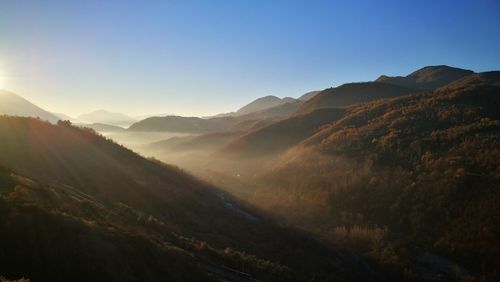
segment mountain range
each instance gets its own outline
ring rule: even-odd
[[[450,280],[473,279],[496,280],[499,228],[500,222],[496,212],[500,203],[496,189],[500,184],[498,147],[500,143],[500,71],[478,73],[446,66],[429,66],[416,71],[405,77],[382,76],[374,82],[350,83],[318,92],[313,98],[301,103],[297,109],[276,120],[263,119],[262,127],[230,127],[227,131],[155,142],[140,152],[175,163],[294,226],[313,233],[335,245],[350,246],[352,251],[376,261],[397,280]],[[406,274],[386,269],[406,269]]]
[[[476,72],[445,66],[427,66],[405,76],[381,76],[374,81],[349,83],[308,93],[298,99],[269,96],[258,99],[230,114],[208,118],[168,116],[144,118],[126,129],[97,124],[81,127],[52,118],[51,114],[8,91],[0,108],[0,172],[0,263],[0,274],[12,279],[26,277],[38,281],[84,281],[107,280],[140,281],[498,281],[500,224],[499,208],[500,166],[500,71]],[[95,132],[114,129],[134,136],[157,132],[175,132],[179,135],[131,150]],[[111,119],[107,112],[95,115]]]
[[[235,112],[216,115],[215,117],[205,117],[207,118],[174,116],[152,117],[147,118],[132,124],[129,128],[130,131],[153,132],[159,132],[166,131],[171,132],[194,133],[198,134],[203,133],[211,133],[228,130],[234,127],[237,128],[266,120],[278,120],[287,117],[291,114],[299,109],[303,103],[317,94],[317,90],[305,94],[298,99],[288,97],[282,98],[274,96],[266,96],[255,100],[244,106]]]

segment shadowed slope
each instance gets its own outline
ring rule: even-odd
[[[63,122],[55,125],[28,118],[0,117],[0,151],[0,164],[14,169],[16,173],[3,170],[0,180],[0,226],[10,232],[2,232],[2,247],[0,272],[12,277],[32,277],[38,280],[63,281],[89,281],[97,278],[126,281],[146,280],[155,281],[212,281],[237,275],[226,267],[238,269],[242,264],[250,276],[269,281],[303,281],[315,276],[320,280],[343,279],[365,279],[373,274],[364,271],[370,268],[354,256],[336,251],[295,231],[276,226],[241,203],[210,186],[175,168],[143,158],[135,153],[97,135],[93,131],[77,128]],[[17,237],[33,245],[20,246]],[[94,272],[87,270],[95,264]],[[63,270],[53,272],[58,267]]]
[[[228,142],[236,138],[242,134],[242,132],[235,131],[231,132],[211,133],[198,136],[177,137],[173,137],[169,139],[153,143],[147,146],[147,150],[160,151],[170,151],[174,152],[185,151],[200,151],[208,150],[210,151],[217,150],[224,146]]]
[[[257,99],[246,105],[235,112],[234,116],[239,116],[248,114],[264,110],[295,101],[295,99],[289,97],[281,98],[274,96],[266,96]]]
[[[445,89],[458,89],[466,87],[476,85],[493,84],[500,85],[500,71],[491,71],[489,72],[476,73],[462,78],[452,82],[443,87]]]
[[[397,85],[408,88],[421,90],[425,91],[434,90],[461,78],[474,74],[474,72],[470,70],[466,70],[458,68],[451,67],[444,65],[438,66],[428,66],[418,70],[404,77],[399,76],[395,77],[391,77],[383,75],[379,77],[376,81]]]
[[[344,110],[340,109],[321,109],[305,115],[295,116],[272,124],[254,131],[251,131],[228,144],[223,149],[221,153],[224,155],[234,157],[256,157],[264,155],[271,155],[279,153],[295,145],[308,136],[312,135],[315,131],[319,130],[320,126],[331,122],[339,118],[344,114]]]
[[[320,92],[322,91],[311,91],[309,92],[308,92],[299,97],[298,100],[305,101],[309,100],[315,96]]]
[[[378,82],[365,82],[361,83],[351,83],[342,85],[338,87],[324,90],[315,95],[313,98],[307,101],[297,110],[296,114],[304,114],[309,113],[317,109],[328,108],[336,108],[375,100],[384,98],[388,98],[400,96],[408,94],[412,92],[412,90],[404,87]]]
[[[166,116],[164,117],[151,117],[135,123],[128,128],[129,131],[162,131],[188,133],[204,133],[222,131],[235,124],[235,119],[232,117],[225,117],[204,119],[196,117]]]

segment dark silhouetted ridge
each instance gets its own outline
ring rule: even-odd
[[[345,84],[335,88],[326,89],[318,93],[311,99],[307,101],[297,110],[296,114],[302,114],[309,113],[317,109],[343,107],[359,103],[367,102],[379,99],[396,97],[408,94],[412,92],[412,89],[396,85],[379,82],[363,82],[361,83],[353,83]]]
[[[404,87],[426,91],[433,90],[446,85],[458,79],[474,74],[474,71],[451,67],[444,65],[438,66],[428,66],[420,69],[404,77],[401,76],[391,77],[383,75],[375,81],[388,83]]]

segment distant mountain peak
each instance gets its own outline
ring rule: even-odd
[[[469,75],[475,73],[471,70],[463,69],[449,66],[445,65],[439,65],[435,66],[427,66],[415,71],[407,76],[408,77],[415,77],[419,79],[431,79],[436,78],[433,76],[445,75],[456,74],[461,76],[462,75]]]
[[[112,112],[104,109],[100,109],[89,113],[78,116],[77,119],[83,122],[90,123],[100,123],[112,125],[116,126],[125,127],[130,125],[137,121],[136,119],[122,113],[116,112]]]

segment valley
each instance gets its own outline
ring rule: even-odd
[[[169,275],[171,281],[197,280],[264,281],[300,281],[312,275],[318,279],[377,280],[431,280],[438,276],[453,280],[495,276],[499,219],[495,214],[498,206],[500,121],[500,72],[475,73],[442,66],[424,68],[411,74],[412,83],[383,76],[375,82],[353,83],[308,94],[308,99],[264,97],[230,114],[205,118],[172,116],[150,117],[126,127],[119,127],[97,120],[88,125],[59,120],[56,124],[37,118],[4,116],[0,118],[0,163],[3,167],[2,191],[3,228],[12,232],[3,234],[3,242],[12,242],[2,273],[16,277],[27,272],[32,279],[59,279],[45,271],[54,267],[58,260],[45,260],[49,249],[30,249],[16,244],[13,236],[33,220],[50,223],[61,235],[78,232],[77,244],[109,249],[118,260],[111,265],[105,262],[88,277],[80,266],[99,259],[87,250],[74,249],[66,239],[56,238],[43,227],[24,234],[26,240],[79,254],[75,258],[82,263],[68,265],[59,272],[77,273],[81,281],[117,276],[124,264],[128,270],[121,279],[127,281],[145,271],[155,275]],[[132,256],[155,256],[155,264],[129,264]],[[36,116],[43,110],[31,105],[35,111],[26,110],[26,116]],[[42,268],[34,264],[33,255],[44,261]],[[31,271],[25,272],[17,265],[28,265]]]
[[[44,1],[0,1],[0,282],[364,282],[500,282],[500,55],[500,1],[429,1],[316,1],[294,0],[213,1],[195,0],[143,1],[126,0]]]

